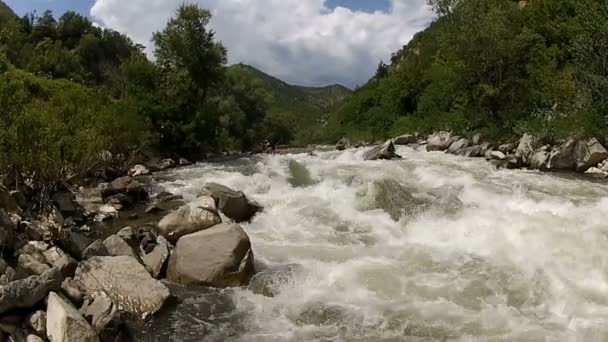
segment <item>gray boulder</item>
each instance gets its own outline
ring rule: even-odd
[[[474,134],[471,141],[473,145],[477,145],[481,144],[482,135],[481,133],[478,133]]]
[[[478,145],[474,145],[460,150],[459,149],[458,154],[466,157],[474,157],[472,158],[484,156],[483,155],[482,150],[482,147]]]
[[[33,334],[31,334],[26,337],[26,342],[45,342],[45,340],[38,336]]]
[[[447,151],[447,153],[453,154],[457,154],[461,149],[466,149],[469,145],[469,140],[465,138],[461,138],[454,142],[450,145]]]
[[[530,158],[535,150],[536,140],[533,136],[526,133],[522,137],[515,152],[515,156],[523,162],[523,164],[528,165],[530,164]]]
[[[39,310],[29,315],[26,319],[26,323],[29,329],[39,336],[46,336],[46,312],[42,311],[43,310]]]
[[[80,311],[83,315],[90,323],[102,342],[109,342],[120,341],[122,322],[119,311],[112,301],[103,295],[99,295],[90,300],[85,301]]]
[[[550,155],[548,163],[548,169],[553,170],[576,170],[576,151],[577,143],[575,139],[571,138],[558,147],[554,148]]]
[[[128,256],[118,256],[116,257],[95,257],[86,261],[82,261],[77,269],[74,280],[87,295],[104,294],[117,305],[119,309],[137,316],[144,317],[156,313],[163,305],[169,296],[169,291],[162,283],[151,277],[146,268],[135,259]]]
[[[38,261],[33,255],[23,253],[19,255],[18,260],[17,269],[18,273],[22,274],[31,275],[40,275],[52,269],[45,263]]]
[[[100,240],[96,240],[87,247],[86,248],[82,253],[82,260],[86,260],[96,256],[110,256],[110,252],[107,249],[104,243]]]
[[[491,152],[490,153],[490,159],[493,160],[506,160],[507,157],[506,156],[503,152],[497,151],[493,151]]]
[[[548,170],[548,164],[550,155],[548,151],[548,148],[546,146],[542,148],[533,153],[529,158],[529,165],[531,169],[535,169],[543,171]]]
[[[146,166],[140,164],[133,166],[129,171],[129,176],[134,177],[142,176],[151,174],[150,173],[150,171]]]
[[[210,196],[202,196],[182,207],[177,210],[165,216],[158,224],[159,233],[168,240],[174,243],[182,236],[204,230],[221,223],[221,219],[217,209],[215,199]]]
[[[262,206],[253,201],[249,200],[243,192],[234,190],[222,185],[215,183],[209,183],[205,185],[204,192],[210,195],[215,201],[216,207],[229,218],[238,223],[242,222],[249,221],[259,212],[263,210]]]
[[[46,327],[48,339],[52,342],[98,342],[99,340],[96,333],[85,319],[74,306],[55,292],[51,292],[48,297],[47,312],[47,318]]]
[[[386,160],[397,159],[401,158],[396,152],[395,147],[392,141],[388,140],[382,145],[378,145],[365,152],[364,157],[363,155],[364,160]]]
[[[167,273],[167,278],[172,281],[187,286],[192,285],[218,287],[242,286],[247,285],[254,272],[254,258],[249,238],[245,232],[239,225],[231,224],[222,224],[209,229],[182,237],[178,242],[170,258]]]
[[[584,173],[598,178],[608,178],[608,172],[596,167],[591,167]]]
[[[159,278],[164,267],[169,258],[170,254],[170,250],[169,243],[163,236],[158,236],[156,239],[157,244],[155,245],[150,253],[145,253],[145,251],[142,251],[142,260],[144,264],[154,278]]]
[[[84,211],[76,201],[75,195],[69,191],[64,191],[56,193],[51,197],[54,203],[62,214],[67,217],[72,216],[83,216]]]
[[[139,258],[137,254],[131,246],[125,241],[117,235],[112,235],[102,242],[103,243],[110,256],[129,256],[137,259]]]
[[[294,277],[296,273],[301,272],[302,269],[301,265],[293,264],[291,265],[287,265],[265,270],[255,274],[252,278],[248,287],[253,293],[269,297],[273,297],[279,294],[280,288],[289,282]]]
[[[47,263],[53,267],[59,269],[62,273],[64,277],[69,277],[73,276],[75,270],[78,264],[77,261],[58,247],[53,247],[43,252],[43,254]]]
[[[84,296],[77,286],[74,282],[73,278],[65,278],[61,285],[61,291],[70,301],[76,305],[81,305],[84,299]]]
[[[500,145],[497,150],[505,154],[508,154],[514,151],[515,147],[516,146],[512,143],[508,143],[506,144]]]
[[[134,179],[130,177],[122,177],[117,179],[116,179],[110,183],[101,190],[102,199],[107,200],[109,197],[120,194],[124,194],[130,197],[134,201],[144,200],[149,196],[143,185]]]
[[[158,166],[160,170],[164,170],[175,167],[176,165],[176,164],[175,160],[168,158],[161,160]]]
[[[347,138],[344,137],[337,142],[336,147],[337,150],[340,151],[346,150],[352,146],[352,142]]]
[[[412,134],[404,134],[400,136],[399,136],[394,139],[394,144],[397,145],[407,145],[417,143],[417,136]]]
[[[454,141],[451,133],[449,132],[442,131],[433,134],[429,137],[427,145],[427,151],[442,151],[447,150]]]
[[[60,271],[56,269],[52,269],[38,276],[31,276],[25,279],[11,282],[6,285],[0,287],[0,314],[4,313],[10,310],[20,308],[31,308],[45,298],[50,291],[58,291],[61,287],[61,283],[63,279]]]
[[[576,161],[576,168],[578,172],[583,172],[592,167],[597,165],[604,160],[608,159],[608,151],[601,145],[597,139],[593,138],[586,141],[579,141],[576,147],[575,157]]]

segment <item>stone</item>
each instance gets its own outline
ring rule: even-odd
[[[467,157],[473,157],[471,158],[479,157],[483,156],[482,149],[482,147],[478,145],[474,145],[461,150],[460,149],[458,154]]]
[[[75,195],[69,191],[64,191],[53,194],[52,199],[54,203],[62,214],[66,216],[75,216],[83,214],[83,210],[76,201]]]
[[[38,336],[33,334],[29,334],[26,339],[26,342],[45,342],[42,338]]]
[[[506,144],[501,145],[498,147],[498,151],[502,152],[503,154],[507,154],[511,153],[515,149],[515,145],[512,143],[508,143]]]
[[[120,210],[124,208],[125,207],[130,207],[134,205],[137,199],[125,193],[119,193],[114,195],[110,196],[105,199],[105,203],[114,206],[115,209]]]
[[[343,151],[349,148],[351,148],[352,144],[352,143],[349,139],[344,137],[337,142],[336,146],[336,150],[341,151]]]
[[[427,151],[431,152],[432,151],[442,151],[447,150],[454,141],[451,133],[449,132],[442,131],[433,134],[429,137],[427,145]]]
[[[154,278],[159,278],[164,267],[166,263],[170,256],[170,251],[169,242],[162,236],[158,236],[156,240],[157,244],[155,245],[150,253],[144,253],[142,259],[144,264]]]
[[[23,254],[19,255],[17,268],[18,272],[22,271],[29,275],[40,275],[50,270],[51,269],[48,265],[37,260],[31,254]]]
[[[120,310],[136,316],[143,317],[156,313],[163,305],[169,296],[169,290],[161,283],[150,275],[146,268],[135,259],[128,256],[118,256],[114,257],[95,257],[81,263],[77,269],[74,280],[87,295],[104,294],[117,305]]]
[[[273,297],[279,294],[280,288],[291,280],[297,272],[301,272],[302,267],[298,265],[286,265],[283,266],[265,270],[255,274],[252,278],[248,287],[253,293],[269,297]]]
[[[240,191],[236,191],[222,185],[215,183],[209,183],[205,185],[204,192],[208,193],[215,201],[216,207],[229,218],[238,223],[242,222],[249,221],[259,212],[264,209],[258,204],[248,199],[244,193]]]
[[[412,134],[404,134],[400,136],[399,136],[394,139],[394,144],[397,145],[407,145],[417,143],[417,136]]]
[[[608,178],[608,172],[605,171],[596,167],[592,167],[585,171],[585,174],[600,178]]]
[[[363,156],[363,160],[383,160],[400,159],[401,157],[396,152],[395,146],[391,140],[387,140],[383,145],[378,145],[365,152]]]
[[[72,277],[78,264],[77,261],[58,247],[53,247],[43,252],[45,258],[47,263],[48,264],[60,270],[64,277]]]
[[[130,256],[136,259],[140,258],[139,257],[133,248],[124,240],[116,235],[111,235],[103,241],[103,243],[109,253],[110,256]]]
[[[96,333],[86,320],[73,305],[56,293],[51,291],[48,298],[47,311],[47,320],[46,324],[47,336],[50,342],[98,342],[99,340]]]
[[[210,196],[202,196],[187,204],[181,207],[175,211],[165,216],[158,224],[159,233],[168,240],[174,243],[182,236],[200,231],[211,227],[222,222],[217,209],[215,200]]]
[[[10,310],[20,308],[26,309],[32,307],[44,299],[50,291],[58,291],[61,287],[61,283],[63,279],[60,271],[56,269],[52,269],[38,276],[31,276],[25,279],[14,281],[0,287],[0,314],[4,313]]]
[[[481,133],[478,133],[474,134],[471,140],[471,141],[473,145],[477,145],[481,144],[482,137],[483,137]]]
[[[87,247],[82,254],[82,259],[80,260],[87,260],[93,257],[98,256],[110,256],[110,254],[102,240],[96,240]]]
[[[447,151],[447,153],[453,154],[457,154],[460,150],[468,147],[469,145],[469,140],[465,138],[461,138],[454,142],[450,145]]]
[[[490,154],[490,159],[495,160],[504,160],[506,159],[506,155],[502,152],[498,151],[492,151]]]
[[[530,165],[530,158],[535,151],[536,139],[531,135],[526,133],[522,137],[519,142],[518,146],[515,152],[515,156],[522,161],[524,165]]]
[[[129,226],[122,228],[116,235],[121,238],[125,241],[129,242],[131,241],[135,241],[136,237],[136,236],[135,232],[133,228]]]
[[[183,158],[179,158],[179,165],[182,166],[187,166],[192,164],[188,159],[181,157]]]
[[[168,158],[166,159],[161,160],[158,166],[160,170],[163,170],[175,167],[176,165],[176,164],[175,160]]]
[[[83,256],[84,251],[94,242],[94,240],[74,231],[68,231],[60,243],[60,245],[66,252],[80,260]]]
[[[27,317],[26,321],[27,325],[33,332],[39,336],[46,336],[46,312],[42,311],[43,310],[38,310]]]
[[[12,190],[14,191],[10,191],[10,194],[13,198],[15,202],[21,209],[25,210],[27,207],[28,202],[26,197],[24,193],[22,191],[18,190]]]
[[[529,165],[531,169],[534,169],[543,171],[548,170],[549,152],[547,152],[547,148],[545,147],[542,149],[538,150],[531,155],[529,159]]]
[[[576,159],[575,155],[577,144],[576,139],[571,138],[558,147],[554,148],[549,157],[548,165],[548,169],[553,170],[576,170]]]
[[[122,323],[119,311],[112,301],[104,295],[100,295],[91,300],[86,301],[80,311],[83,315],[90,323],[102,342],[113,342],[120,338]]]
[[[180,238],[170,258],[167,273],[167,278],[172,281],[187,286],[204,286],[219,287],[246,286],[254,273],[254,258],[249,238],[242,228],[238,225],[232,224],[221,224],[210,229],[184,236]]]
[[[10,246],[14,246],[16,234],[15,229],[16,231],[16,226],[11,220],[9,216],[5,211],[5,210],[0,208],[0,246],[2,249],[6,248]]]
[[[105,222],[113,220],[118,218],[119,217],[118,208],[122,209],[121,205],[110,204],[106,204],[99,207],[99,213],[95,216],[94,221],[97,222]]]
[[[111,196],[118,194],[125,194],[129,196],[135,201],[144,200],[148,198],[148,194],[143,185],[131,177],[122,177],[116,179],[102,189],[101,193],[102,199],[106,199]]]
[[[604,160],[608,159],[608,151],[601,145],[597,139],[593,138],[586,141],[579,141],[577,145],[575,154],[576,164],[576,171],[583,172],[592,167],[597,165]]]
[[[84,299],[84,295],[82,293],[74,283],[73,278],[65,278],[61,285],[61,290],[64,295],[73,303],[78,306],[82,304]]]
[[[4,209],[8,213],[14,213],[21,216],[23,213],[22,209],[11,193],[4,185],[0,185],[0,209]]]
[[[16,279],[16,272],[12,267],[8,266],[5,271],[0,277],[0,285],[6,285]]]
[[[148,175],[151,173],[149,169],[146,166],[140,164],[133,166],[129,171],[129,176],[134,177]]]

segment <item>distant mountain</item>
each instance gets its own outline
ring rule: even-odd
[[[18,17],[10,7],[2,1],[0,0],[0,21],[4,22],[5,21],[11,18],[18,18]]]
[[[340,106],[351,97],[352,91],[344,86],[336,84],[322,87],[307,87],[288,84],[281,80],[251,66],[243,64],[237,64],[229,67],[229,72],[243,74],[254,79],[265,89],[269,96],[268,102],[270,115],[282,115],[291,119],[293,123],[295,143],[300,144],[312,143],[315,139],[315,132],[324,125],[330,113]]]

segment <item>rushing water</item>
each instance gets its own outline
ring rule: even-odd
[[[175,180],[161,185],[192,200],[206,182],[218,182],[242,191],[265,206],[265,211],[244,227],[251,238],[259,269],[272,269],[292,265],[288,274],[277,279],[276,297],[267,297],[242,289],[200,293],[186,299],[167,321],[174,329],[164,337],[176,341],[590,341],[608,341],[608,185],[586,179],[521,170],[497,170],[483,160],[417,151],[406,146],[397,150],[405,158],[400,161],[362,161],[363,150],[293,155],[263,156],[221,164],[202,164],[172,172]]]

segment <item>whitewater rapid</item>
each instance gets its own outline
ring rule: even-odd
[[[216,182],[244,192],[264,206],[266,210],[244,227],[251,239],[259,270],[294,265],[296,271],[281,283],[276,297],[266,297],[245,289],[232,289],[197,295],[186,300],[172,318],[173,331],[167,340],[186,341],[608,341],[608,184],[592,180],[526,170],[497,170],[484,160],[417,151],[408,147],[399,147],[397,152],[405,158],[398,161],[362,161],[363,149],[309,154],[260,156],[225,163],[201,164],[171,172],[172,181],[160,184],[167,190],[193,200],[206,182]]]

